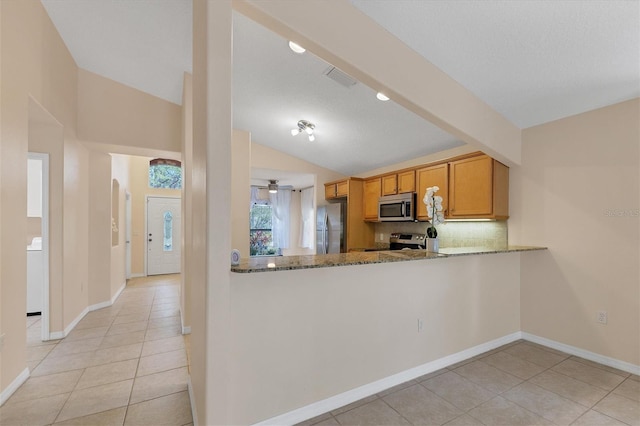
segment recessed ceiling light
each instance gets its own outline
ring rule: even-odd
[[[305,52],[307,50],[301,46],[297,44],[292,41],[289,41],[289,46],[291,50],[298,54],[301,54]]]
[[[380,92],[378,92],[376,96],[378,100],[383,101],[388,101],[389,99],[390,98]]]

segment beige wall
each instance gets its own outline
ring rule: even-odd
[[[182,134],[182,151],[183,185],[181,198],[182,210],[182,228],[181,287],[181,321],[183,327],[190,327],[191,323],[191,292],[192,272],[193,268],[192,261],[192,233],[193,229],[192,218],[193,207],[192,196],[192,170],[193,148],[193,129],[192,122],[193,118],[192,75],[188,73],[184,73],[183,83]]]
[[[488,256],[465,256],[443,259],[252,274],[231,274],[231,352],[230,411],[229,424],[251,424],[355,388],[420,365],[518,331],[520,327],[520,253]],[[417,327],[418,318],[424,320],[424,330],[419,333]]]
[[[117,197],[118,232],[117,245],[112,244],[111,251],[111,266],[110,277],[111,275],[110,287],[111,295],[116,294],[119,289],[126,284],[126,192],[131,192],[130,176],[131,170],[131,156],[112,154],[111,171],[111,178],[117,180],[118,184],[118,194],[112,194],[111,199]],[[114,207],[112,203],[112,214],[114,211]],[[112,191],[114,190],[112,184]]]
[[[640,175],[639,149],[640,133],[640,101],[637,99],[523,130],[523,165],[512,169],[510,242],[547,246],[550,250],[532,255],[522,262],[522,323],[523,331],[640,366],[640,276],[638,259],[640,255],[640,222],[638,218]],[[608,310],[608,325],[596,323],[596,311]]]
[[[29,100],[30,95],[64,127],[64,138],[68,140],[75,137],[77,92],[76,88],[77,68],[40,2],[0,2],[2,71],[0,108],[2,112],[0,130],[0,173],[2,214],[0,218],[0,252],[2,256],[2,267],[0,271],[0,332],[5,334],[0,370],[0,390],[4,390],[26,367],[26,326],[23,320],[26,297],[26,253],[24,246],[26,231],[26,165],[28,145]],[[61,325],[63,320],[60,315],[56,325]]]
[[[241,257],[249,257],[249,210],[250,198],[252,145],[250,132],[238,130],[233,130],[232,139],[232,177],[231,208],[232,214],[231,221],[232,229],[231,244],[232,248],[240,250]]]
[[[63,262],[63,302],[60,308],[63,313],[63,319],[62,330],[78,317],[88,305],[89,243],[88,239],[89,229],[89,198],[88,194],[89,182],[88,151],[79,141],[66,141],[64,148],[64,175],[63,240],[64,247]]]
[[[1,73],[0,124],[0,206],[0,333],[5,335],[0,361],[0,390],[5,398],[7,388],[26,368],[26,325],[24,321],[24,308],[26,304],[26,254],[24,243],[27,235],[26,208],[26,168],[27,150],[50,154],[50,330],[60,333],[90,305],[108,302],[112,296],[110,208],[111,204],[111,157],[103,151],[108,146],[127,151],[135,149],[179,156],[180,144],[181,108],[177,106],[78,69],[40,2],[36,1],[1,1],[0,6]],[[114,254],[114,288],[122,283],[124,267],[123,257],[119,247]],[[124,202],[120,202],[120,215],[123,215]]]
[[[78,74],[78,133],[81,139],[93,142],[130,147],[130,146],[157,150],[181,152],[181,107],[177,105],[147,94],[85,70],[79,69]]]
[[[89,306],[110,300],[111,296],[111,218],[111,163],[112,159],[109,154],[90,150],[89,155],[89,224]]]

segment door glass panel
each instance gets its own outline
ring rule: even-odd
[[[172,218],[173,220],[172,214],[169,210],[164,213],[164,224],[163,228],[164,232],[163,245],[163,251],[167,252],[173,250],[172,243]]]

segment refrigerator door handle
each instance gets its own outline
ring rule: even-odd
[[[329,232],[328,228],[329,224],[328,216],[329,215],[325,216],[324,236],[324,254],[328,254],[329,242]]]

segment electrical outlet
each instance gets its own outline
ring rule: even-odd
[[[384,239],[384,235],[383,233],[379,233],[379,241],[383,241]]]
[[[607,324],[608,318],[607,311],[598,311],[597,314],[597,322],[603,324]]]
[[[422,332],[423,330],[423,325],[424,327],[423,320],[420,318],[417,319],[418,332]]]

